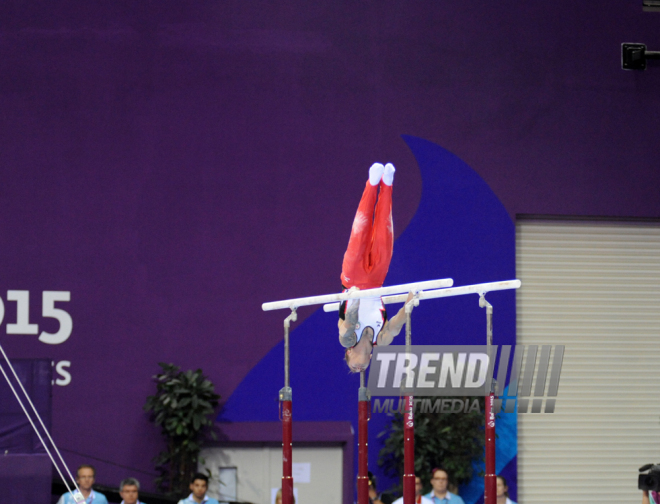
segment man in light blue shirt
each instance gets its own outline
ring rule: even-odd
[[[95,469],[92,465],[84,464],[78,467],[76,481],[83,497],[84,497],[84,504],[108,504],[106,497],[102,494],[93,490],[92,487],[95,481]],[[57,504],[77,504],[72,494],[67,492],[59,499]]]
[[[435,504],[464,504],[463,499],[459,496],[452,493],[447,490],[449,479],[447,471],[441,468],[434,468],[432,472],[431,484],[434,489],[428,494],[425,497],[429,499]]]
[[[208,477],[201,473],[196,473],[193,477],[190,486],[191,493],[187,498],[180,500],[178,504],[219,504],[217,500],[206,496],[206,494],[208,487]]]
[[[127,478],[122,480],[120,484],[120,495],[122,498],[121,504],[141,504],[139,500],[139,491],[140,485],[138,480],[134,478]]]

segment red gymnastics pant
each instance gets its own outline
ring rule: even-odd
[[[393,246],[392,195],[392,188],[381,181],[379,186],[373,186],[367,181],[353,224],[348,246],[344,256],[341,277],[342,285],[347,288],[355,286],[362,290],[381,287],[385,280],[392,256]]]

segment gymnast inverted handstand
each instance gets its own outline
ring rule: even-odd
[[[391,162],[384,166],[379,163],[374,163],[369,170],[369,177],[354,220],[348,246],[343,259],[341,278],[343,289],[357,288],[361,290],[382,287],[390,265],[393,247],[392,186],[395,169]],[[397,315],[388,320],[385,308],[380,297],[344,301],[339,308],[339,341],[346,349],[346,361],[352,372],[359,372],[367,369],[371,357],[373,345],[389,345],[395,336],[399,334],[405,322],[406,317],[404,308],[400,309]],[[408,302],[414,294],[409,293]]]

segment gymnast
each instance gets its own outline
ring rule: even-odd
[[[341,280],[344,290],[372,289],[382,287],[389,268],[393,249],[392,188],[395,169],[391,163],[384,165],[374,162],[369,171],[369,177],[355,216],[347,249],[344,256],[342,267]],[[370,361],[373,345],[389,345],[400,332],[406,320],[404,305],[395,316],[388,320],[386,310],[379,296],[345,301],[340,305],[338,326],[340,343],[346,348],[345,359],[350,370],[355,373],[366,370]],[[411,291],[406,302],[414,298]]]

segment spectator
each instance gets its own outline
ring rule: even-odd
[[[449,477],[447,471],[441,468],[434,468],[432,472],[431,484],[434,489],[428,494],[425,497],[429,499],[435,504],[464,504],[463,498],[448,491]]]
[[[506,480],[503,476],[497,476],[497,489],[496,493],[497,497],[497,504],[517,504],[509,498],[508,490],[508,486]]]
[[[431,500],[426,497],[422,495],[423,486],[420,477],[415,476],[415,504],[433,504]],[[403,504],[403,497],[398,498],[400,499],[395,500],[392,504]]]
[[[382,495],[378,493],[377,488],[377,481],[375,477],[371,471],[368,471],[368,490],[369,500],[370,504],[383,504],[381,499]]]
[[[80,492],[85,499],[85,504],[108,504],[106,497],[102,494],[93,490],[92,487],[95,481],[95,468],[92,466],[87,464],[83,464],[78,467],[76,481],[80,490]],[[75,504],[75,501],[71,493],[67,492],[59,499],[57,504]]]
[[[138,494],[140,486],[139,481],[134,478],[127,478],[122,480],[120,484],[120,495],[123,499],[121,504],[140,504],[138,499],[139,495]]]
[[[192,478],[190,486],[191,493],[187,498],[180,500],[178,504],[219,504],[217,500],[206,496],[206,494],[208,487],[208,477],[201,473],[196,473]]]
[[[276,504],[282,504],[282,489],[280,488],[277,492],[276,494],[275,501]],[[295,504],[295,495],[292,495],[292,504]]]
[[[657,492],[653,491],[649,493],[648,491],[644,490],[642,500],[642,504],[660,504],[660,496]]]

